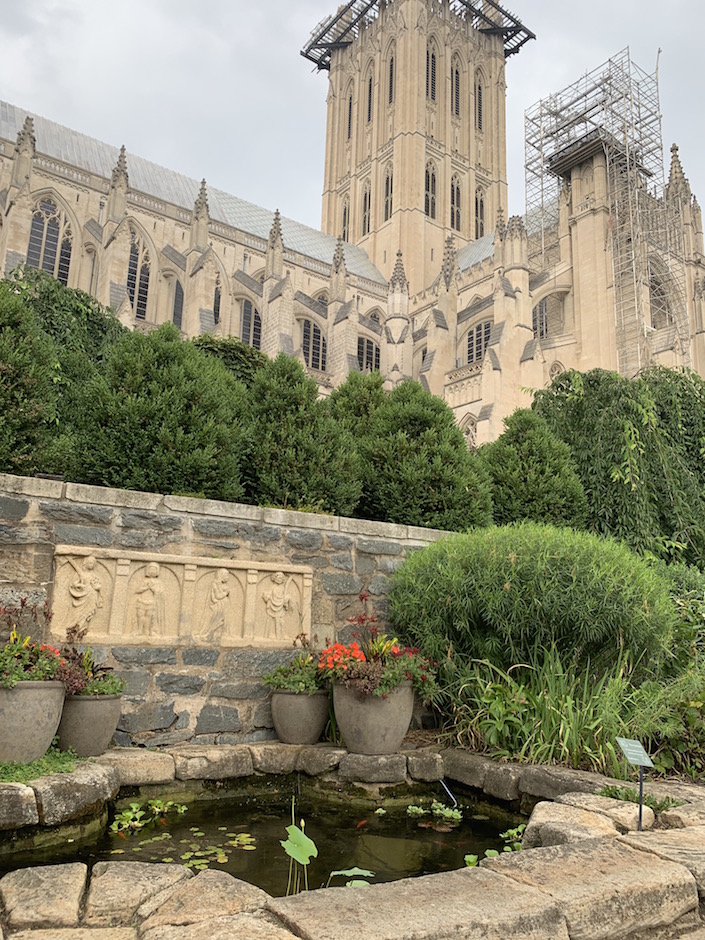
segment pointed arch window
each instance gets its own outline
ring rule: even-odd
[[[371,340],[363,337],[358,337],[357,359],[359,365],[360,371],[380,371],[380,346]]]
[[[214,321],[215,325],[218,325],[220,321],[221,299],[222,294],[221,289],[220,281],[217,279],[214,291],[213,309]]]
[[[346,242],[349,241],[349,222],[350,208],[348,199],[346,198],[343,203],[342,212],[341,239]]]
[[[484,194],[482,190],[478,189],[475,194],[475,238],[478,239],[484,236],[485,232],[485,217]]]
[[[182,327],[184,296],[183,288],[181,284],[177,279],[175,286],[172,320],[175,325],[180,331]]]
[[[145,320],[146,316],[150,277],[150,260],[149,253],[134,229],[130,229],[131,242],[128,265],[127,289],[131,305],[136,319]]]
[[[481,74],[479,72],[475,74],[474,103],[475,128],[479,131],[483,131],[483,109],[484,105],[483,98],[483,82]]]
[[[451,182],[451,205],[450,226],[457,231],[461,231],[461,190],[460,181],[457,176],[453,176]]]
[[[548,337],[548,309],[545,297],[532,309],[532,325],[534,338],[541,339]]]
[[[388,85],[388,103],[389,105],[393,104],[395,97],[395,58],[393,52],[389,60]]]
[[[308,367],[320,371],[326,371],[326,359],[327,353],[326,340],[317,324],[307,319],[302,321],[302,350],[305,362]]]
[[[371,199],[371,189],[369,181],[364,184],[362,199],[362,229],[361,233],[363,237],[369,235],[370,229]]]
[[[425,215],[432,219],[436,219],[437,185],[436,171],[433,164],[429,163],[426,167],[425,176]]]
[[[346,140],[351,141],[352,131],[353,105],[353,95],[351,90],[348,95],[347,102],[346,129]]]
[[[258,350],[261,348],[261,318],[259,312],[249,299],[244,299],[241,303],[241,336],[242,342],[251,347]]]
[[[478,324],[468,332],[467,345],[467,352],[468,364],[482,361],[488,345],[492,326],[492,321],[488,320]]]
[[[27,263],[30,267],[42,270],[57,278],[63,285],[67,287],[72,247],[72,234],[70,225],[67,221],[65,215],[50,198],[43,198],[33,213],[27,253]]]
[[[384,221],[386,222],[391,218],[393,210],[393,167],[388,166],[385,174],[384,207]]]
[[[649,281],[649,299],[651,318],[651,327],[656,330],[663,329],[672,325],[675,321],[672,307],[670,301],[668,292],[665,282],[656,274],[651,274]]]
[[[368,124],[372,122],[373,112],[373,100],[374,82],[372,73],[370,73],[368,77],[367,88],[367,109],[366,120]]]
[[[461,85],[461,73],[460,64],[457,59],[453,61],[451,69],[451,114],[456,117],[460,117],[461,109],[460,99]]]
[[[427,48],[426,65],[426,98],[432,101],[436,101],[436,80],[437,64],[436,53],[433,48]]]

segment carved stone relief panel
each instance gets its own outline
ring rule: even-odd
[[[55,567],[52,632],[57,641],[64,641],[66,630],[72,628],[83,634],[85,643],[98,644],[252,646],[276,647],[289,646],[297,634],[311,630],[312,568],[273,563],[194,557],[56,546],[54,560]]]

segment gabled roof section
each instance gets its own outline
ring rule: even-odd
[[[337,12],[325,18],[313,31],[301,54],[315,64],[319,70],[329,70],[332,51],[352,44],[362,28],[377,18],[380,0],[349,0],[339,5]],[[451,13],[471,19],[473,27],[483,33],[503,36],[505,57],[517,53],[526,42],[537,37],[515,17],[494,0],[447,0]]]
[[[38,153],[48,156],[109,181],[120,156],[120,148],[100,141],[0,100],[0,137],[14,145],[28,115],[33,118]],[[201,191],[201,182],[129,153],[129,188],[177,206],[191,213]],[[257,206],[230,193],[208,186],[208,201],[211,220],[220,222],[268,242],[274,211]],[[326,264],[331,265],[338,239],[283,216],[281,222],[283,240],[286,248]],[[346,243],[344,249],[348,273],[387,286],[387,281],[362,248]]]

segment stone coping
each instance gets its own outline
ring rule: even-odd
[[[96,863],[90,876],[85,865],[76,863],[18,870],[0,878],[0,940],[26,940],[250,940],[345,940],[357,934],[369,940],[523,940],[595,940],[621,938],[658,940],[677,936],[705,940],[699,909],[705,905],[705,788],[696,785],[649,783],[647,792],[682,799],[685,805],[661,814],[660,822],[676,828],[636,832],[635,807],[594,795],[608,778],[564,769],[501,764],[470,752],[429,748],[403,751],[385,758],[362,757],[331,746],[262,745],[217,747],[185,746],[158,753],[132,749],[115,749],[65,775],[43,778],[28,785],[5,784],[0,792],[0,811],[9,805],[7,797],[25,795],[25,825],[35,825],[29,797],[32,793],[37,817],[54,820],[69,809],[70,793],[82,791],[84,800],[98,791],[111,800],[122,786],[145,786],[264,773],[347,774],[347,779],[374,784],[447,777],[500,799],[538,802],[525,832],[525,843],[536,848],[481,861],[480,867],[367,887],[363,889],[334,888],[278,899],[225,873],[208,870],[197,875],[180,865],[109,862]],[[654,820],[645,812],[645,826]]]

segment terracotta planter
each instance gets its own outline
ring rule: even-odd
[[[304,693],[276,690],[272,692],[271,704],[274,727],[280,741],[289,744],[313,744],[317,742],[325,727],[329,712],[329,692],[324,690],[309,695]]]
[[[15,762],[29,763],[42,757],[49,748],[58,728],[64,703],[65,689],[63,682],[53,681],[20,681],[11,689],[0,688],[0,762]]]
[[[333,684],[333,699],[336,721],[348,752],[367,755],[382,755],[395,753],[399,748],[408,730],[413,712],[414,696],[412,682],[405,682],[390,693],[386,698],[362,693],[337,683]]]
[[[70,695],[66,697],[63,713],[58,729],[59,746],[63,751],[72,748],[79,757],[87,757],[100,755],[108,749],[118,724],[121,712],[121,695]]]

